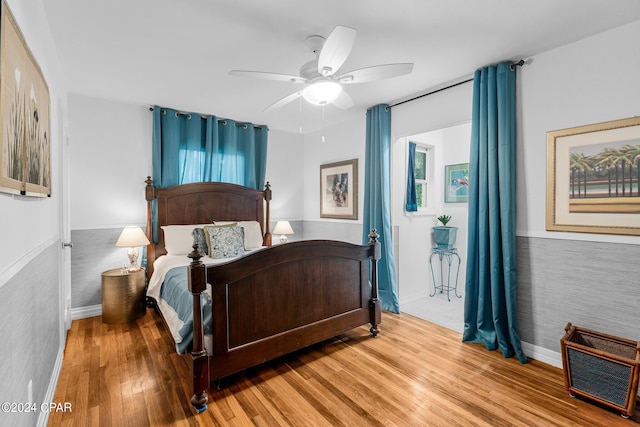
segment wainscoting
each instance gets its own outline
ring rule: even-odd
[[[129,261],[126,248],[118,248],[115,244],[123,228],[109,228],[105,229],[71,230],[71,238],[73,245],[71,256],[71,305],[73,313],[78,313],[78,309],[82,309],[86,307],[101,305],[101,273],[107,270],[128,265]]]
[[[564,327],[568,321],[579,326],[635,340],[640,340],[638,326],[640,322],[640,245],[621,244],[524,237],[517,237],[518,318],[519,328],[522,341],[554,351],[560,352],[560,340],[564,333]]]
[[[6,402],[27,403],[31,392],[31,402],[39,403],[52,401],[55,384],[62,360],[62,349],[60,345],[59,302],[59,267],[61,240],[55,240],[38,254],[5,283],[0,288],[0,310],[3,320],[0,324],[0,341],[4,347],[0,354],[0,376],[2,383],[0,389],[1,401]],[[3,411],[0,414],[0,426],[33,426],[39,424],[38,418],[43,415],[42,411],[7,413]]]
[[[307,240],[314,239],[321,239],[340,240],[355,244],[362,244],[362,223],[352,222],[324,221],[304,221],[303,237]]]
[[[518,326],[524,350],[528,356],[555,366],[561,367],[560,342],[567,322],[614,335],[640,341],[640,334],[637,327],[640,322],[640,246],[635,245],[522,237],[517,237],[518,322]],[[444,295],[438,293],[433,297],[422,298],[402,304],[400,310],[461,333],[463,328],[464,299],[453,298],[449,303]],[[459,283],[460,291],[464,294],[464,283]]]
[[[517,237],[518,323],[521,339],[529,355],[535,354],[538,359],[557,365],[560,348],[559,342],[567,322],[583,327],[635,340],[640,340],[637,326],[640,322],[640,245],[636,245],[524,237]],[[101,271],[118,267],[128,261],[124,250],[114,246],[121,229],[72,230],[73,249],[72,256],[72,305],[74,318],[98,315],[101,302]],[[440,295],[403,304],[400,309],[457,331],[462,331],[463,299],[454,298],[450,303]],[[335,239],[360,244],[363,224],[332,221],[290,221],[295,234],[288,236],[290,241],[305,239]],[[464,293],[464,282],[459,285],[460,292]],[[398,289],[402,292],[402,284],[398,282]]]

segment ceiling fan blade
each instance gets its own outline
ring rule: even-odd
[[[266,80],[270,80],[287,82],[298,83],[303,83],[307,80],[303,77],[276,73],[253,71],[237,70],[233,70],[229,72],[229,75],[243,77],[256,78]]]
[[[369,67],[356,70],[343,74],[338,78],[339,82],[343,84],[362,83],[385,79],[399,76],[411,73],[413,68],[414,63],[398,63],[394,64],[388,64]]]
[[[292,94],[288,95],[272,104],[265,109],[264,112],[269,112],[279,108],[293,101],[301,96],[301,91],[299,91]]]
[[[318,57],[318,71],[321,75],[326,76],[332,75],[338,71],[345,61],[350,53],[355,41],[356,34],[356,30],[350,27],[336,26],[326,40],[322,48]]]
[[[338,97],[331,103],[334,105],[339,108],[343,109],[347,109],[353,106],[355,104],[350,96],[350,95],[343,90]]]

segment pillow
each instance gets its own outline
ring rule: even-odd
[[[236,257],[244,254],[244,234],[243,227],[236,225],[229,224],[222,226],[205,226],[204,230],[207,237],[207,241],[209,249],[209,256],[215,259]]]
[[[263,237],[262,230],[258,221],[237,221],[233,222],[225,221],[214,221],[214,224],[218,226],[231,225],[237,225],[243,227],[244,231],[244,246],[245,250],[251,250],[259,248],[263,246]]]
[[[198,227],[193,229],[192,233],[193,237],[193,243],[198,245],[199,250],[206,255],[209,253],[206,235],[203,228]]]
[[[263,238],[262,231],[260,225],[258,221],[239,221],[238,225],[244,228],[244,246],[246,250],[251,250],[259,248],[263,246]]]
[[[197,227],[199,228],[194,228],[192,233],[193,235],[193,244],[197,243],[199,248],[205,255],[209,255],[209,249],[207,240],[208,239],[203,227]],[[230,223],[223,226],[233,226],[238,225],[235,223]]]
[[[195,225],[172,225],[162,226],[164,237],[165,248],[168,255],[184,255],[188,254],[193,250],[192,246],[194,242],[193,232],[194,228],[206,226],[210,224],[197,224]]]

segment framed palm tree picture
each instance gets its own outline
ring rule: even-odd
[[[630,118],[547,132],[547,190],[546,229],[550,231],[562,231],[609,234],[640,235],[640,117]]]

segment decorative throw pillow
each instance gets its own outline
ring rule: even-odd
[[[261,227],[259,221],[214,221],[213,222],[215,226],[236,225],[243,227],[244,231],[244,242],[245,250],[253,250],[259,248],[263,246],[263,236]]]
[[[198,245],[199,250],[204,254],[207,255],[209,254],[208,245],[206,235],[203,228],[193,228],[193,243]]]
[[[204,230],[207,237],[210,257],[215,259],[236,257],[244,254],[244,233],[242,227],[235,225],[226,225],[224,226],[205,226]]]

